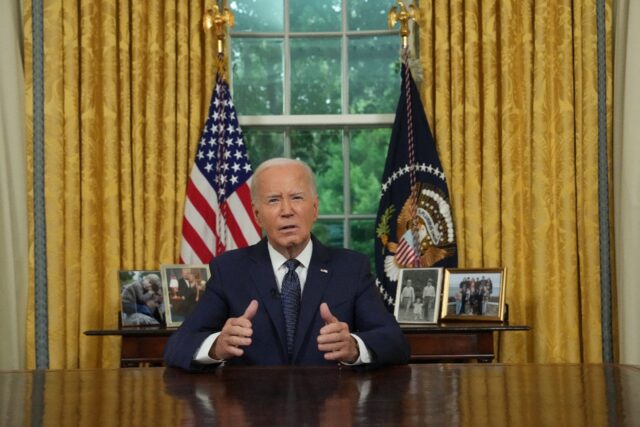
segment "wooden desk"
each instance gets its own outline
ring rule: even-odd
[[[475,426],[640,426],[640,367],[617,365],[561,365],[443,364],[421,364],[386,368],[373,371],[358,371],[347,368],[257,367],[234,368],[224,367],[208,374],[192,374],[169,368],[14,372],[0,372],[0,424],[10,426],[36,426],[45,425],[70,427],[83,425],[182,426],[214,425],[223,427],[264,426]]]
[[[528,326],[513,326],[506,323],[467,322],[415,326],[403,325],[402,329],[411,347],[411,363],[418,363],[444,361],[469,361],[492,362],[495,357],[494,335],[507,331],[524,331],[529,330]],[[93,330],[85,331],[85,335],[96,336],[122,336],[121,359],[121,367],[140,366],[140,364],[161,365],[163,350],[167,340],[175,329],[155,328],[137,328],[133,327],[114,330]]]

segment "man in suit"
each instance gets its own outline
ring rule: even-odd
[[[387,311],[375,286],[368,260],[364,255],[345,249],[328,248],[311,235],[311,229],[318,215],[318,200],[313,173],[306,163],[296,160],[280,158],[266,161],[256,169],[252,183],[252,207],[256,218],[267,237],[253,246],[227,252],[215,258],[210,264],[211,276],[204,294],[193,313],[169,339],[164,356],[166,364],[192,370],[204,370],[225,363],[231,365],[325,365],[329,364],[364,365],[400,364],[408,363],[409,347],[394,317]],[[302,297],[291,298],[297,293]]]

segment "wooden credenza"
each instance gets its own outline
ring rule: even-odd
[[[402,325],[401,327],[409,343],[411,350],[411,363],[440,362],[464,362],[468,361],[491,362],[495,359],[500,342],[501,333],[509,331],[528,331],[530,327],[523,325],[510,325],[506,322],[448,322],[435,325],[422,325],[418,326]],[[493,341],[497,336],[497,342]]]
[[[463,362],[467,361],[492,362],[496,356],[496,348],[500,342],[500,334],[509,331],[528,331],[530,327],[521,325],[512,325],[500,322],[451,322],[434,325],[401,325],[402,329],[410,345],[411,351],[411,363],[440,362]],[[169,336],[174,332],[176,328],[140,327],[132,327],[110,330],[90,330],[83,332],[89,336],[122,336],[121,355],[121,367],[131,367],[145,365],[158,366],[162,365],[162,356],[164,347]]]

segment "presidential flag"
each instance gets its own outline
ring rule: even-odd
[[[452,212],[446,180],[428,124],[417,88],[413,80],[409,66],[405,63],[402,67],[402,77],[401,92],[381,183],[381,197],[376,222],[375,256],[377,284],[389,309],[393,310],[399,273],[401,268],[430,267],[457,267],[457,252]]]
[[[253,244],[261,238],[260,228],[257,224],[251,208],[250,185],[252,170],[227,82],[219,71],[216,77],[216,85],[211,98],[208,115],[201,137],[187,186],[182,233],[182,240],[180,262],[184,264],[195,264],[208,263],[214,257],[228,250]]]

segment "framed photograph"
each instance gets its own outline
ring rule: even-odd
[[[506,285],[506,268],[479,268],[477,269],[446,269],[444,273],[443,296],[443,301],[441,317],[444,320],[454,319],[488,321],[504,321]]]
[[[439,311],[442,286],[443,268],[409,268],[400,270],[395,301],[394,314],[397,321],[404,324],[437,324]]]
[[[175,264],[173,265],[162,265],[161,267],[163,296],[165,301],[165,313],[166,325],[169,327],[175,327],[180,326],[187,316],[192,312],[204,291],[207,281],[210,277],[209,265],[203,264]]]
[[[121,327],[136,326],[161,326],[164,322],[164,307],[161,278],[159,271],[138,270],[119,270],[118,275],[121,307],[120,312]]]

